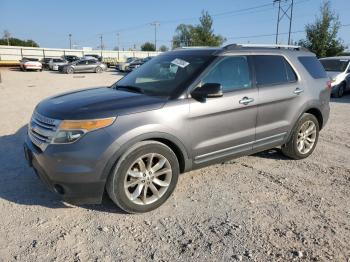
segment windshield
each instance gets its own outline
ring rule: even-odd
[[[341,72],[345,71],[346,68],[349,62],[349,60],[335,59],[322,59],[320,61],[325,69],[325,71]]]
[[[172,97],[179,93],[180,89],[185,89],[192,80],[214,59],[214,56],[204,55],[170,54],[165,55],[161,55],[154,58],[141,67],[127,75],[116,83],[112,88],[121,89],[127,87],[131,87],[136,90],[147,95],[166,97]]]

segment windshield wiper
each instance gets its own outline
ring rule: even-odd
[[[138,87],[134,86],[118,85],[114,87],[116,88],[115,89],[119,90],[123,90],[133,92],[144,94],[144,90]]]

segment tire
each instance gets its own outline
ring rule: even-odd
[[[96,66],[95,73],[102,73],[103,71],[103,69],[102,68],[98,66],[97,68]]]
[[[319,123],[317,119],[314,115],[308,113],[304,113],[298,121],[295,127],[292,132],[291,136],[286,144],[282,146],[282,153],[289,158],[297,160],[305,158],[312,154],[317,144],[319,135]],[[311,130],[308,135],[302,130]],[[311,131],[312,123],[314,127]],[[311,145],[308,149],[307,145]]]
[[[339,98],[342,97],[345,91],[345,83],[341,83],[338,87],[338,89],[336,93],[334,95],[335,98]]]
[[[172,150],[167,146],[161,143],[154,141],[143,141],[134,145],[121,156],[116,165],[107,179],[106,188],[109,196],[115,204],[128,213],[142,213],[151,211],[162,205],[170,196],[174,190],[178,181],[179,169],[179,164],[176,156]],[[143,166],[138,164],[140,159],[145,166],[144,172],[140,172]],[[153,158],[151,168],[148,168],[148,159]],[[147,172],[160,167],[156,172]],[[152,173],[156,177],[152,181]],[[125,187],[128,182],[132,186]],[[157,195],[152,192],[158,192]],[[164,163],[159,165],[157,166],[158,163]]]
[[[74,73],[74,69],[72,67],[68,67],[70,68],[67,68],[66,72],[68,73],[66,74],[73,74]]]

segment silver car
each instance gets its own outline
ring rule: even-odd
[[[58,70],[61,72],[65,73],[70,74],[78,72],[89,72],[102,73],[102,72],[107,70],[107,66],[103,63],[97,60],[98,59],[83,59],[67,64],[68,65],[59,66]]]
[[[332,57],[324,58],[320,59],[320,61],[324,67],[331,81],[332,89],[332,95],[335,97],[342,97],[345,92],[349,90],[350,90],[350,56],[340,56],[338,57]]]
[[[67,65],[68,63],[69,62],[61,58],[52,58],[51,60],[50,58],[48,65],[49,69],[54,71],[58,71],[59,66]]]
[[[279,146],[283,154],[293,159],[307,158],[315,149],[321,129],[326,125],[329,115],[330,85],[325,70],[313,53],[296,46],[255,46],[229,45],[222,48],[199,48],[181,49],[163,53],[132,72],[111,86],[75,91],[48,98],[37,105],[32,117],[25,143],[25,156],[48,187],[68,200],[77,203],[100,203],[105,190],[116,204],[125,211],[133,213],[150,211],[162,205],[174,191],[180,173],[223,162],[239,156],[248,155]]]

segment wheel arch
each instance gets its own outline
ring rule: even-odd
[[[146,141],[156,141],[164,144],[170,148],[175,154],[179,162],[180,172],[181,174],[191,169],[192,163],[190,160],[188,152],[186,148],[181,141],[177,138],[169,134],[160,132],[151,132],[153,133],[148,133],[137,136],[125,143],[121,145],[114,152],[107,162],[102,174],[102,179],[106,179],[112,171],[115,164],[122,155],[132,146],[139,142]]]
[[[314,115],[318,121],[319,125],[319,127],[320,131],[323,127],[323,117],[321,112],[318,108],[314,107],[313,107],[309,109],[304,112],[304,113],[308,113]]]

